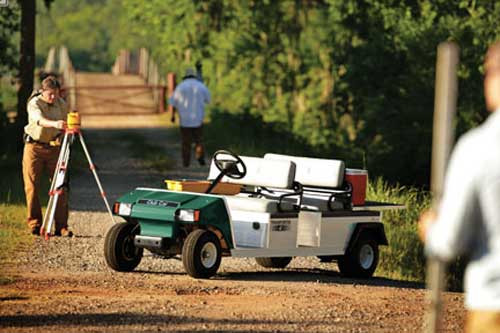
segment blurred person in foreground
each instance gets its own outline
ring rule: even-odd
[[[184,168],[190,165],[192,141],[195,143],[195,156],[200,165],[205,165],[204,154],[204,150],[202,140],[202,126],[205,113],[205,105],[210,103],[210,92],[192,68],[188,68],[182,82],[176,88],[172,96],[170,97],[169,102],[179,112],[182,149],[182,159]],[[172,116],[172,122],[175,122],[175,110]]]
[[[451,156],[446,177],[443,197],[437,212],[430,210],[420,216],[419,227],[419,236],[424,241],[427,255],[448,263],[458,255],[466,255],[469,259],[464,278],[465,304],[468,311],[466,327],[466,332],[500,332],[500,41],[490,46],[486,55],[484,65],[485,71],[484,92],[487,109],[492,113],[485,123],[462,136],[458,141]]]
[[[41,179],[45,170],[49,177],[52,177],[59,157],[61,137],[66,126],[66,121],[68,110],[68,105],[60,96],[60,84],[54,76],[48,76],[42,82],[40,91],[32,95],[28,102],[27,108],[28,116],[28,123],[25,127],[23,136],[25,144],[23,154],[22,166],[28,216],[27,222],[32,234],[36,235],[40,234],[40,229],[43,221],[39,196]],[[55,214],[56,236],[72,237],[72,233],[68,228],[68,200],[67,191],[63,191],[59,198]]]

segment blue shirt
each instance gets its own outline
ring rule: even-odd
[[[192,128],[201,126],[204,118],[204,114],[205,104],[210,103],[210,93],[207,87],[200,81],[194,78],[188,78],[181,82],[181,83],[175,90],[173,94],[169,99],[169,103],[177,109],[179,114],[180,122],[180,127],[188,127]]]
[[[487,121],[477,128],[470,131],[460,138],[451,156],[444,187],[444,193],[439,209],[437,222],[430,226],[427,236],[426,249],[427,253],[447,261],[464,254],[471,258],[465,273],[465,304],[468,309],[500,311],[500,109],[492,113]]]

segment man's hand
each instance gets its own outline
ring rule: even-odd
[[[62,120],[57,120],[59,121],[54,121],[54,123],[53,127],[61,130],[66,128],[67,126],[66,121]]]
[[[418,233],[419,237],[422,242],[425,242],[428,230],[430,225],[434,223],[437,218],[437,215],[435,211],[431,209],[428,210],[423,212],[420,217],[418,223]]]
[[[66,121],[62,120],[50,120],[42,117],[39,121],[38,119],[38,125],[48,128],[54,128],[59,129],[61,130],[66,128],[67,126]]]

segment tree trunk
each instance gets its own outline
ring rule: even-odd
[[[35,0],[20,0],[21,14],[21,27],[20,50],[20,70],[19,74],[20,82],[20,86],[18,92],[17,114],[16,123],[18,126],[22,126],[27,123],[27,113],[26,109],[27,101],[33,89],[34,80],[35,58],[35,26],[36,4]]]

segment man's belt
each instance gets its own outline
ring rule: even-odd
[[[59,145],[53,144],[52,143],[53,141],[46,143],[48,142],[42,142],[34,139],[29,135],[25,133],[23,135],[23,139],[25,143],[33,143],[38,144],[49,147],[55,147]]]

